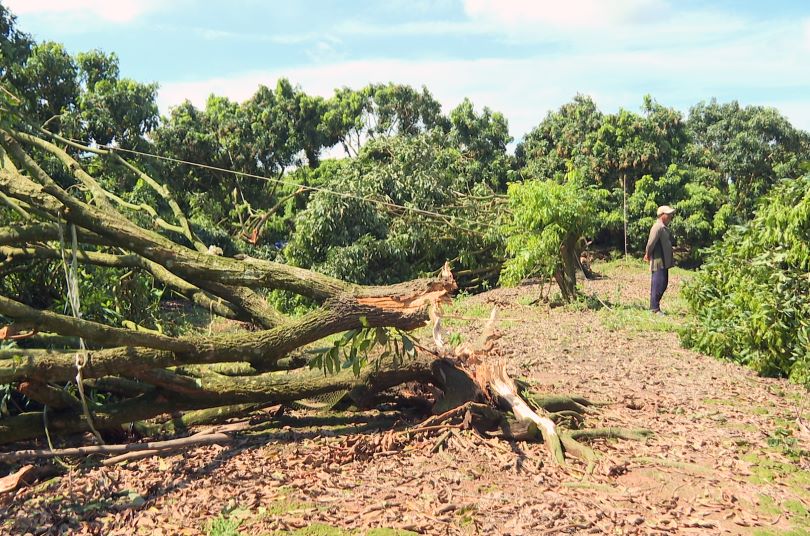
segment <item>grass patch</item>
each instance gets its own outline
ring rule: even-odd
[[[598,312],[602,325],[607,329],[613,331],[622,330],[644,332],[679,332],[683,324],[682,318],[671,315],[657,315],[644,308],[638,307],[617,306],[610,309],[602,309]]]
[[[725,399],[706,398],[702,400],[703,404],[713,406],[735,406],[740,402],[733,400]]]
[[[627,259],[622,257],[602,262],[595,262],[591,268],[597,273],[609,277],[620,273],[624,274],[631,273],[635,273],[639,274],[649,270],[649,265],[641,259],[631,257]]]
[[[459,294],[445,310],[446,316],[452,316],[465,317],[464,319],[452,318],[446,318],[441,321],[445,327],[451,327],[466,326],[478,319],[488,319],[491,313],[492,306],[482,302],[472,301],[470,296],[466,294]]]
[[[621,258],[605,261],[599,261],[594,263],[592,267],[597,274],[608,276],[619,274],[648,274],[650,269],[649,264],[641,258],[631,257],[626,260],[623,256]],[[693,271],[676,266],[670,269],[669,274],[680,277],[689,277]]]
[[[810,512],[807,508],[801,501],[794,499],[787,500],[782,504],[777,504],[773,498],[765,494],[760,494],[758,498],[758,508],[764,515],[774,517],[781,515],[786,515],[791,523],[791,529],[787,530],[769,529],[759,529],[754,532],[755,535],[764,536],[810,536]]]
[[[786,485],[799,496],[810,499],[810,472],[804,470],[795,464],[769,459],[762,454],[752,451],[742,456],[742,460],[751,464],[751,474],[748,479],[752,484],[772,484],[778,482]],[[783,454],[778,448],[776,450]]]
[[[526,306],[534,306],[538,304],[539,294],[536,296],[530,294],[526,294],[518,297],[516,301],[519,305]]]
[[[315,504],[296,501],[285,498],[278,499],[264,506],[258,508],[259,515],[268,516],[279,516],[293,511],[310,509],[316,507]]]
[[[207,536],[239,536],[238,528],[241,523],[241,520],[228,518],[221,515],[210,522],[206,529]]]
[[[460,298],[456,299],[448,309],[448,314],[483,319],[489,317],[492,307],[485,303],[472,301],[466,296],[461,296]]]
[[[383,528],[376,528],[372,529],[365,533],[365,536],[417,536],[418,533],[406,530],[399,529]]]
[[[752,532],[753,536],[810,536],[810,531],[807,529],[794,529],[785,531],[777,529],[755,529],[753,533]]]
[[[457,512],[457,523],[460,528],[464,528],[474,526],[475,522],[474,514],[476,513],[476,509],[474,505],[469,505],[464,507]]]
[[[752,433],[757,431],[760,429],[758,427],[752,424],[744,423],[730,422],[720,424],[725,428],[732,430]],[[743,440],[736,440],[739,441],[745,441]],[[746,441],[745,444],[749,444]]]
[[[349,536],[351,533],[340,528],[324,524],[317,523],[292,531],[277,531],[272,533],[273,535],[302,536]]]

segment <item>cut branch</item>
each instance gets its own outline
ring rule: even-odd
[[[158,451],[167,451],[176,450],[192,446],[229,443],[233,438],[223,433],[214,433],[212,434],[203,434],[165,441],[116,445],[101,445],[61,449],[47,449],[25,450],[7,453],[0,453],[0,463],[15,463],[22,460],[62,457],[87,456],[94,454],[116,454],[151,450]]]

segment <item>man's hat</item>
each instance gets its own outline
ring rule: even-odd
[[[661,216],[663,214],[671,215],[675,213],[675,209],[673,207],[666,205],[662,205],[664,206],[659,206],[657,210],[657,216]]]

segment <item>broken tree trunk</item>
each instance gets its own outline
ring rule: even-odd
[[[250,321],[264,330],[180,337],[107,325],[29,306],[6,296],[0,296],[0,316],[16,323],[5,334],[24,324],[32,336],[37,330],[85,341],[90,349],[82,353],[81,382],[89,388],[111,388],[109,402],[91,405],[91,418],[100,430],[178,410],[203,410],[216,407],[288,402],[338,391],[350,391],[357,397],[408,381],[432,381],[433,360],[405,358],[405,348],[375,360],[362,370],[344,369],[332,374],[306,368],[306,360],[291,354],[328,336],[352,330],[357,333],[378,328],[412,329],[426,323],[428,308],[448,299],[456,284],[448,269],[438,278],[417,280],[384,287],[358,286],[301,268],[253,258],[236,259],[215,255],[200,241],[177,203],[163,185],[114,152],[81,146],[55,136],[50,142],[33,133],[2,128],[1,135],[0,193],[28,219],[25,224],[0,228],[0,269],[38,262],[61,262],[67,255],[63,236],[72,225],[78,242],[76,262],[114,269],[139,270],[217,316]],[[53,385],[77,381],[77,350],[36,348],[38,338],[31,337],[29,347],[0,350],[0,383],[15,385],[21,393],[49,408],[47,420],[51,433],[81,432],[91,427],[72,396]],[[103,188],[84,168],[76,149],[115,161],[150,186],[166,204],[169,210],[130,203]],[[0,419],[0,444],[43,436],[44,411],[29,411]],[[282,289],[311,299],[321,305],[301,318],[287,318],[271,308],[259,292]],[[69,189],[49,175],[33,156],[47,153],[76,182]],[[221,375],[222,363],[244,363],[244,374]],[[137,225],[135,215],[144,215],[154,223],[152,229]],[[182,238],[180,242],[169,238],[172,233]]]
[[[566,451],[588,458],[572,435],[558,433],[553,412],[531,405],[508,375],[504,363],[489,358],[494,334],[494,314],[476,346],[448,349],[441,335],[441,307],[457,287],[447,265],[438,277],[385,286],[356,285],[298,267],[250,257],[239,259],[217,255],[196,235],[188,219],[165,186],[114,151],[82,146],[42,131],[22,131],[0,126],[0,193],[7,209],[25,221],[0,228],[0,274],[25,271],[33,263],[60,263],[71,255],[75,262],[110,270],[121,269],[148,272],[156,282],[216,316],[250,322],[259,330],[177,337],[122,322],[120,327],[32,307],[8,296],[0,296],[0,338],[22,338],[19,345],[0,350],[0,384],[12,385],[34,405],[31,409],[0,418],[0,444],[43,438],[47,432],[60,436],[93,430],[116,430],[129,423],[140,423],[140,430],[156,429],[143,421],[168,414],[179,424],[178,413],[189,412],[188,424],[257,408],[343,392],[360,404],[370,403],[379,393],[408,382],[429,383],[443,391],[433,410],[448,416],[473,402],[490,402],[491,411],[476,410],[481,427],[531,438],[536,427],[559,462]],[[82,167],[89,156],[108,159],[149,186],[166,206],[157,207],[131,202],[105,188]],[[269,305],[261,294],[275,289],[303,296],[316,304],[312,311],[300,317],[286,317]],[[419,348],[404,332],[424,325],[432,318],[436,349]],[[314,342],[344,333],[330,348],[306,351]],[[106,393],[102,403],[91,395],[84,408],[86,390]],[[57,162],[63,166],[58,182],[47,171]],[[495,405],[514,415],[518,424],[510,425]],[[69,228],[76,242],[68,253],[64,238]],[[80,398],[56,385],[77,386]],[[49,166],[42,166],[33,155],[47,155]]]

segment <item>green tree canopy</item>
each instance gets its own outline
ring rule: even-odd
[[[454,259],[457,268],[478,268],[491,262],[493,246],[484,226],[474,228],[486,203],[497,203],[490,185],[504,179],[480,176],[475,166],[443,131],[436,129],[425,133],[411,136],[380,137],[365,143],[357,158],[322,163],[319,169],[319,183],[332,191],[349,193],[352,197],[343,197],[324,192],[313,194],[306,209],[297,216],[295,232],[284,253],[291,262],[352,281],[377,283],[398,281],[438,269],[448,259]],[[433,211],[448,215],[444,218],[427,215],[418,211]],[[417,210],[403,210],[394,205],[409,207]]]
[[[571,301],[576,293],[576,272],[578,268],[579,257],[585,246],[584,238],[596,231],[597,215],[594,190],[583,188],[575,179],[561,184],[552,180],[531,180],[521,183],[511,183],[508,189],[510,216],[503,225],[502,232],[505,237],[507,258],[501,276],[501,283],[514,286],[527,277],[535,275],[556,280],[565,301]]]
[[[712,247],[702,268],[685,289],[685,294],[696,320],[685,338],[686,342],[706,353],[747,364],[766,375],[784,375],[810,386],[810,290],[810,176],[806,175],[797,179],[781,181],[757,207],[754,218],[744,226],[735,227],[719,242]]]
[[[366,141],[384,136],[405,135],[415,135],[437,127],[448,129],[448,122],[441,112],[441,106],[424,86],[420,92],[408,85],[390,84],[371,84],[358,90],[347,88],[336,90],[335,95],[327,102],[323,120],[323,131],[327,138],[339,140],[347,154],[355,156]]]
[[[752,214],[758,198],[764,194],[781,178],[796,178],[802,174],[801,163],[810,160],[810,138],[807,133],[794,128],[786,118],[773,108],[758,106],[742,106],[736,101],[722,104],[713,99],[709,103],[701,102],[690,110],[687,126],[692,143],[688,156],[689,163],[717,171],[723,180],[718,185],[729,194],[733,204],[744,220]]]

